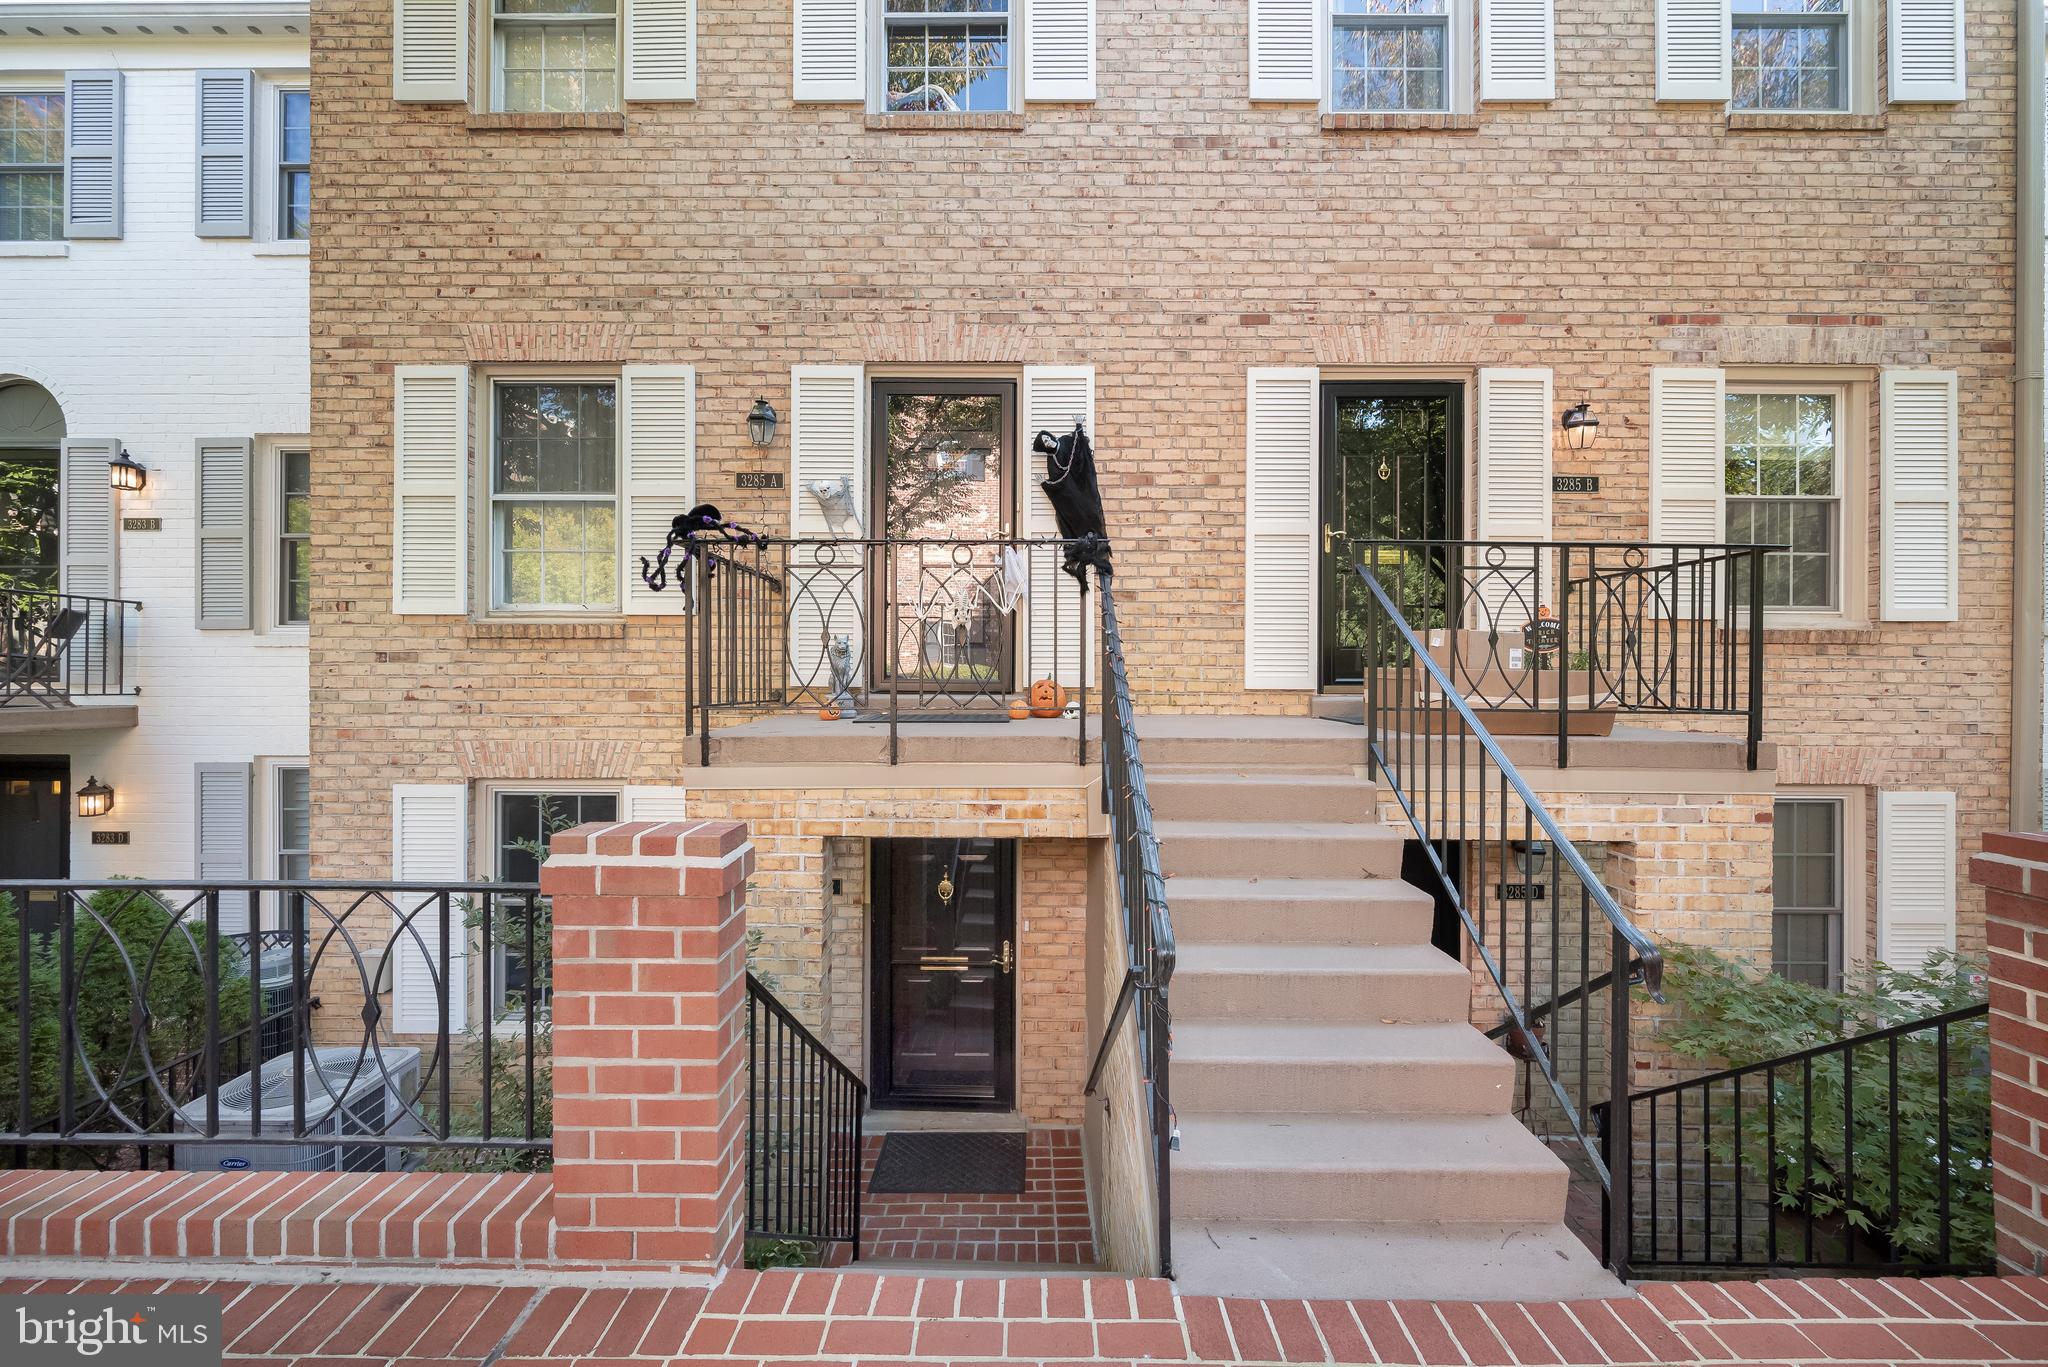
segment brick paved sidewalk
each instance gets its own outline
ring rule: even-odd
[[[1567,1304],[1259,1301],[1176,1297],[1165,1281],[1104,1278],[961,1279],[835,1272],[734,1274],[712,1290],[351,1282],[343,1271],[333,1281],[314,1284],[239,1280],[5,1281],[0,1292],[216,1292],[224,1297],[228,1363],[496,1367],[624,1367],[633,1362],[879,1364],[901,1360],[1059,1363],[1179,1360],[1225,1363],[1553,1364],[1827,1363],[1918,1364],[2048,1363],[2048,1281],[2037,1279],[1826,1281],[1650,1287],[1641,1298]]]

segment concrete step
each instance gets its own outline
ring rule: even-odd
[[[1516,1225],[1311,1222],[1287,1223],[1176,1218],[1171,1229],[1176,1293],[1287,1299],[1372,1299],[1462,1301],[1554,1301],[1626,1296],[1628,1291],[1567,1228],[1558,1223]]]
[[[1338,1111],[1362,1115],[1505,1115],[1513,1099],[1514,1064],[1510,1056],[1467,1024],[1357,1024],[1182,1021],[1175,1025],[1172,1073],[1173,1100],[1179,1109],[1200,1113],[1293,1113]]]
[[[1513,1117],[1367,1117],[1343,1115],[1211,1113],[1177,1106],[1183,1139],[1173,1165],[1175,1215],[1195,1220],[1256,1217],[1274,1221],[1339,1221],[1422,1224],[1550,1224],[1563,1218],[1568,1168]]]
[[[1404,841],[1388,827],[1360,824],[1258,820],[1253,812],[1232,821],[1162,821],[1155,823],[1168,876],[1195,877],[1342,879],[1399,876]]]
[[[1138,731],[1147,768],[1186,765],[1242,765],[1256,770],[1343,771],[1364,763],[1364,738],[1359,727],[1305,717],[1224,717],[1149,715],[1138,718]]]
[[[1306,1020],[1357,1023],[1465,1021],[1469,1018],[1472,984],[1470,974],[1447,955],[1427,944],[1362,947],[1345,945],[1182,944],[1171,988],[1174,1015],[1180,1021]]]
[[[1348,773],[1220,772],[1166,769],[1148,771],[1148,786],[1156,817],[1162,820],[1217,821],[1244,820],[1378,824],[1379,818],[1376,784]]]
[[[1434,903],[1428,894],[1396,879],[1332,879],[1171,878],[1166,888],[1177,939],[1184,945],[1216,943],[1306,943],[1368,945],[1427,943],[1433,925]]]

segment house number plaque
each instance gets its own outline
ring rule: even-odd
[[[740,472],[737,477],[737,487],[741,489],[778,490],[784,488],[784,475],[778,471]]]
[[[91,844],[98,846],[124,846],[130,844],[130,832],[126,830],[96,830],[91,833]]]
[[[1596,475],[1554,475],[1552,483],[1554,493],[1578,494],[1583,493],[1598,493],[1600,489],[1600,477]]]
[[[130,532],[155,532],[162,530],[162,519],[158,517],[124,517],[122,524],[122,530]]]
[[[1543,901],[1547,899],[1547,885],[1542,883],[1505,883],[1498,885],[1499,897],[1502,902],[1517,901]]]

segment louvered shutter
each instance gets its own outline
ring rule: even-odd
[[[122,450],[119,439],[66,438],[61,444],[60,531],[60,588],[66,593],[100,597],[119,597],[117,498],[109,483],[108,464]],[[123,643],[118,635],[107,635],[108,615],[94,610],[66,653],[66,677],[92,681],[121,679],[120,654]]]
[[[252,442],[247,439],[200,439],[196,444],[197,483],[196,622],[200,630],[245,630],[252,627]]]
[[[628,615],[681,615],[687,606],[679,585],[658,594],[648,588],[640,574],[639,557],[653,557],[664,544],[670,522],[694,504],[694,368],[687,365],[632,365],[622,370],[623,493],[625,541],[621,570],[621,601]]]
[[[877,532],[868,509],[869,480],[866,458],[867,390],[863,367],[856,365],[804,365],[791,369],[791,535],[806,540],[858,539]],[[853,653],[857,686],[865,688],[869,672],[865,655],[867,602],[862,550],[853,547],[841,552],[802,546],[791,549],[785,593],[790,624],[789,663],[791,685],[812,691],[820,702],[831,692],[831,672],[826,651],[832,639],[845,636]],[[818,495],[850,504],[854,524],[834,521]]]
[[[1556,93],[1554,38],[1554,0],[1482,0],[1480,41],[1481,99],[1499,101],[1531,101],[1555,99]]]
[[[1953,102],[1967,98],[1964,25],[1964,0],[1890,0],[1887,29],[1889,48],[1888,94],[1890,102]]]
[[[1657,99],[1665,101],[1726,101],[1732,97],[1730,0],[1656,0],[1656,65]]]
[[[203,237],[249,237],[252,232],[252,181],[253,75],[247,70],[200,70],[196,75],[196,235]]]
[[[1950,371],[1886,370],[1881,383],[1882,446],[1881,465],[1881,596],[1884,621],[1953,621],[1958,619],[1958,407],[1956,374]]]
[[[1319,75],[1322,32],[1327,0],[1249,0],[1250,47],[1249,52],[1249,97],[1253,100],[1276,101],[1319,101],[1323,97]]]
[[[1483,368],[1479,373],[1477,532],[1484,541],[1548,541],[1552,532],[1552,371],[1547,368]],[[1505,550],[1497,561],[1488,553],[1475,568],[1477,597],[1487,610],[1487,620],[1468,623],[1472,628],[1506,630],[1522,626],[1547,599],[1548,586],[1540,581],[1540,552],[1524,549]]]
[[[468,100],[468,59],[471,40],[469,0],[394,0],[392,90],[394,100],[412,102],[462,102]]]
[[[246,881],[251,878],[251,809],[252,765],[245,763],[202,763],[195,765],[195,878],[202,883]],[[222,934],[243,934],[251,929],[249,893],[224,891],[219,894],[218,929]]]
[[[468,944],[461,906],[451,903],[447,926],[449,970],[442,974],[441,917],[436,897],[426,893],[393,893],[399,916],[394,928],[393,1029],[399,1034],[434,1034],[441,1028],[441,985],[445,976],[449,1031],[454,1034],[466,1028]],[[399,784],[392,788],[393,830],[392,878],[398,882],[457,883],[466,880],[467,790],[463,785]]]
[[[64,234],[70,239],[117,239],[122,237],[124,96],[122,72],[111,70],[68,72],[65,79]]]
[[[865,101],[866,14],[863,0],[794,0],[793,98],[800,102]]]
[[[448,615],[466,612],[466,503],[469,382],[465,366],[395,366],[394,561],[394,613]]]
[[[687,790],[679,786],[631,785],[623,790],[622,819],[628,821],[674,821],[686,819]]]
[[[695,0],[624,0],[624,65],[623,98],[628,101],[676,101],[696,99],[696,23]]]
[[[1096,0],[1031,0],[1025,11],[1025,71],[1024,94],[1027,101],[1088,101],[1096,99]]]
[[[1693,547],[1724,542],[1725,478],[1724,474],[1725,380],[1720,369],[1671,367],[1652,370],[1650,540]],[[1667,589],[1670,608],[1679,617],[1712,612],[1714,594],[1694,595],[1695,572],[1675,569]],[[1683,550],[1664,553],[1662,561],[1696,562],[1697,555]]]
[[[1877,796],[1878,827],[1877,876],[1877,958],[1892,968],[1912,971],[1922,968],[1931,952],[1956,948],[1956,881],[1957,812],[1954,792],[1879,792]]]
[[[1069,688],[1094,677],[1094,632],[1085,612],[1085,601],[1078,582],[1060,570],[1061,554],[1056,548],[1034,548],[1029,554],[1026,645],[1020,686],[1049,675]],[[1056,438],[1071,432],[1077,421],[1084,424],[1092,442],[1095,438],[1094,369],[1089,366],[1028,366],[1024,369],[1021,402],[1023,443],[1028,449],[1038,431],[1050,431]],[[1048,457],[1027,449],[1028,475],[1023,501],[1024,535],[1033,538],[1060,536],[1052,504],[1040,484],[1048,474]]]
[[[1317,536],[1315,523],[1318,462],[1318,370],[1312,368],[1253,368],[1248,372],[1246,498],[1247,573],[1245,614],[1246,688],[1304,690],[1316,687]]]

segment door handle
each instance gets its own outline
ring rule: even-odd
[[[1329,523],[1325,522],[1322,526],[1323,552],[1326,556],[1332,552],[1334,539],[1337,534]]]
[[[1001,952],[997,965],[1006,976],[1013,972],[1015,962],[1012,942],[1006,939],[1002,944]]]

